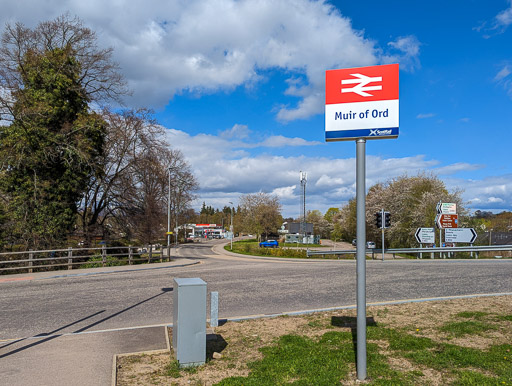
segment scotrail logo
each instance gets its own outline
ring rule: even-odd
[[[345,79],[340,81],[342,85],[352,84],[356,84],[355,86],[348,88],[341,88],[341,93],[349,93],[351,92],[359,95],[363,97],[371,97],[374,95],[365,91],[375,91],[382,90],[382,85],[378,85],[368,86],[369,83],[382,82],[382,77],[369,77],[359,73],[349,74],[358,79]]]
[[[392,134],[392,130],[390,129],[384,130],[374,129],[370,129],[369,137],[370,136],[379,136],[390,135]]]

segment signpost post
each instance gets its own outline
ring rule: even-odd
[[[399,131],[399,64],[386,65],[356,68],[332,70],[326,72],[325,141],[339,141],[356,140],[356,204],[357,222],[356,227],[357,249],[356,253],[357,307],[357,377],[360,381],[366,379],[367,373],[366,350],[366,243],[365,220],[366,193],[365,184],[365,147],[367,139],[397,138]]]
[[[439,201],[436,207],[437,213],[435,221],[436,225],[439,229],[440,241],[440,247],[444,246],[443,245],[442,240],[442,229],[449,228],[458,228],[458,216],[456,210],[456,203],[443,203]]]

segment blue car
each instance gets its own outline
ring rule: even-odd
[[[259,243],[259,247],[277,248],[278,248],[279,245],[277,240],[268,240]]]

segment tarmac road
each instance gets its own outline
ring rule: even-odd
[[[154,264],[150,266],[104,268],[67,272],[39,273],[9,276],[0,278],[0,378],[4,384],[17,385],[67,384],[102,385],[110,383],[111,356],[116,353],[164,348],[161,329],[128,329],[133,327],[163,325],[172,323],[172,287],[174,277],[200,277],[208,283],[208,291],[219,291],[219,317],[223,318],[316,309],[355,304],[356,293],[355,261],[328,261],[269,259],[233,256],[227,253],[215,254],[210,248],[219,241],[187,244],[178,249],[178,258],[171,263]],[[512,260],[426,260],[367,261],[367,302],[374,302],[462,295],[512,292]]]

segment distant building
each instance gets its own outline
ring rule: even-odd
[[[297,222],[284,222],[281,227],[279,231],[279,233],[283,235],[290,234],[300,234],[301,230],[301,223]],[[313,224],[311,223],[306,223],[306,235],[312,235],[313,233]]]
[[[301,234],[301,223],[284,222],[280,230],[279,229],[279,234],[285,236],[285,242],[289,243],[293,243],[310,244],[319,243],[319,236],[313,236],[313,223],[305,223],[306,234],[304,235]]]

